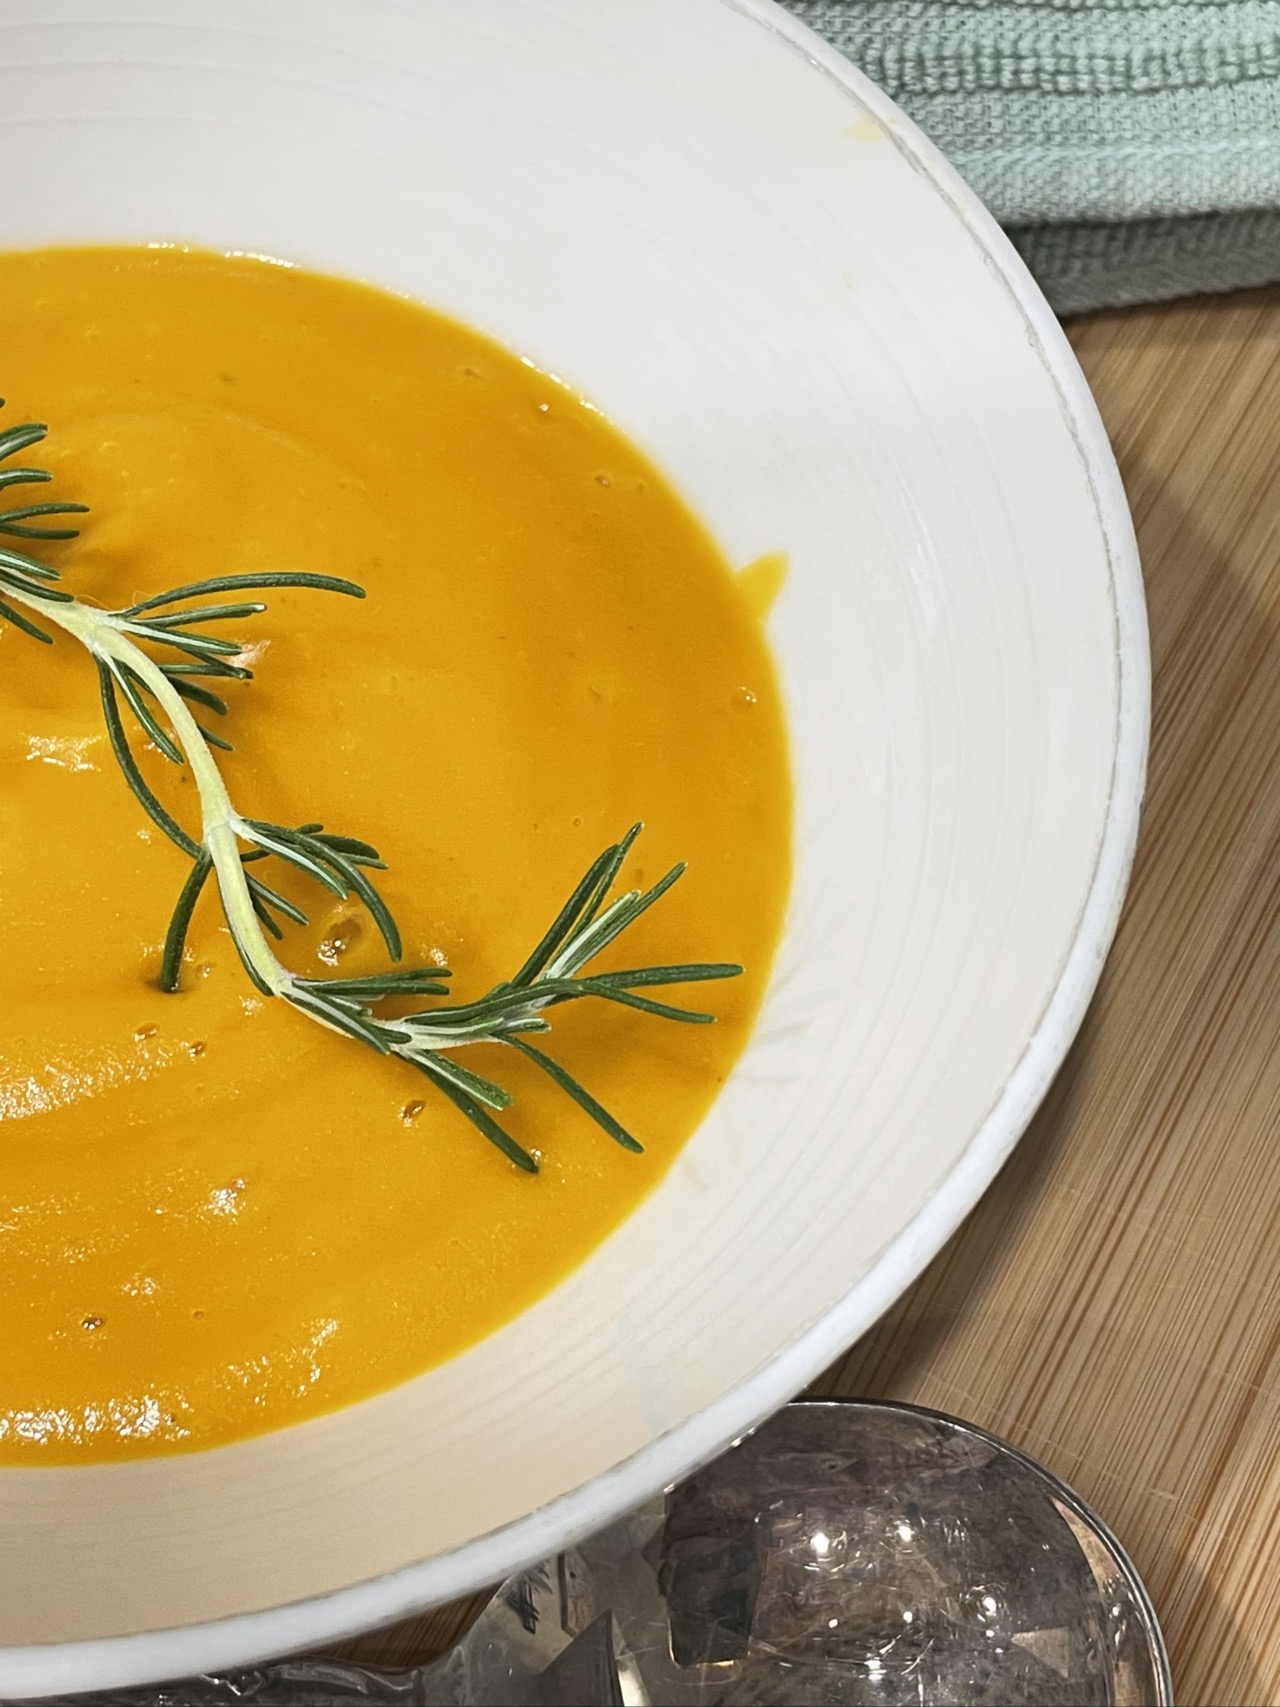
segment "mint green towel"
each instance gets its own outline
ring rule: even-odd
[[[782,0],[789,9],[842,50],[907,111],[946,154],[1003,224],[1055,308],[1062,313],[1260,284],[1280,279],[1280,0]]]

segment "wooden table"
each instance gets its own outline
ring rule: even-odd
[[[1077,1488],[1119,1534],[1149,1585],[1169,1641],[1179,1707],[1280,1702],[1280,291],[1080,319],[1070,333],[1113,438],[1134,512],[1146,573],[1154,658],[1154,722],[1148,802],[1132,889],[1102,985],[1074,1049],[1026,1137],[983,1203],[908,1295],[812,1389],[815,1394],[885,1395],[934,1405],[986,1426],[1029,1451]],[[378,1664],[416,1664],[445,1646],[467,1618],[465,1605],[363,1639],[340,1650]]]

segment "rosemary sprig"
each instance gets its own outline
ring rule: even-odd
[[[536,1173],[536,1161],[496,1119],[513,1101],[501,1085],[463,1065],[452,1053],[472,1043],[500,1043],[535,1064],[619,1145],[640,1152],[640,1143],[565,1069],[528,1039],[549,1032],[548,1011],[587,996],[681,1023],[710,1024],[714,1017],[641,992],[737,976],[741,966],[698,962],[593,973],[588,966],[665,894],[684,872],[679,864],[649,889],[611,893],[641,826],[599,854],[517,974],[474,1002],[448,1003],[450,971],[440,967],[399,967],[363,976],[304,977],[283,965],[273,950],[287,923],[306,924],[306,912],[260,876],[262,863],[274,859],[344,900],[356,896],[374,920],[393,964],[402,956],[402,939],[394,917],[367,873],[386,869],[373,845],[309,822],[293,827],[243,815],[233,805],[213,752],[230,744],[197,720],[196,710],[225,718],[228,705],[210,684],[251,680],[240,642],[206,630],[208,625],[247,620],[268,608],[262,601],[228,596],[298,586],[363,599],[365,591],[352,581],[318,574],[278,572],[218,576],[180,586],[115,611],[97,610],[64,590],[57,568],[0,542],[0,618],[44,644],[54,639],[42,622],[79,640],[95,661],[109,742],[127,783],[152,821],[191,862],[166,937],[160,972],[163,988],[176,991],[193,910],[211,877],[245,971],[263,995],[282,998],[313,1021],[415,1067],[519,1168]],[[184,830],[146,782],[133,751],[121,701],[139,730],[167,761],[190,768],[201,806],[200,836]],[[88,511],[84,504],[53,501],[0,508],[0,536],[45,542],[75,538],[78,530],[48,520]],[[45,425],[27,422],[0,433],[0,465],[46,438]],[[0,489],[50,481],[45,469],[0,466]],[[434,997],[434,1003],[390,1018],[380,1003]]]

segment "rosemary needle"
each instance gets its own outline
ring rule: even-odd
[[[549,1010],[587,996],[681,1023],[710,1024],[714,1017],[640,992],[737,976],[740,965],[696,962],[592,973],[588,966],[678,881],[685,867],[678,865],[647,890],[613,891],[641,825],[599,854],[516,975],[470,1003],[451,1003],[448,969],[400,966],[402,933],[368,873],[386,869],[373,845],[312,822],[293,827],[242,815],[231,800],[213,752],[230,744],[197,721],[194,709],[223,718],[229,707],[211,684],[252,679],[239,642],[207,631],[207,625],[249,619],[268,608],[258,598],[227,598],[279,588],[307,588],[360,599],[365,590],[347,579],[299,572],[246,573],[213,577],[166,590],[117,611],[98,610],[64,590],[58,569],[2,541],[45,542],[74,538],[78,530],[55,519],[88,511],[81,503],[50,501],[0,507],[0,619],[42,643],[52,643],[47,624],[79,640],[95,661],[109,742],[126,781],[148,816],[191,863],[167,931],[160,972],[164,989],[177,990],[190,921],[205,886],[213,879],[240,960],[255,986],[327,1028],[417,1067],[517,1168],[536,1173],[536,1162],[496,1118],[512,1106],[509,1092],[456,1059],[457,1050],[474,1043],[502,1043],[535,1064],[612,1139],[632,1152],[643,1147],[585,1088],[529,1038],[550,1031]],[[259,875],[267,859],[293,868],[338,898],[357,897],[377,926],[392,966],[364,977],[307,977],[287,969],[273,949],[289,924],[306,924],[306,913]],[[132,748],[120,701],[143,734],[167,760],[190,769],[202,811],[199,837],[183,829],[145,781]],[[44,440],[45,425],[25,422],[0,433],[0,465]],[[0,489],[49,483],[48,471],[24,466],[0,466]],[[385,1000],[433,999],[395,1018],[378,1011]]]

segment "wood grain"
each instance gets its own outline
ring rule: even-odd
[[[1021,1146],[982,1204],[909,1294],[813,1388],[813,1393],[892,1396],[939,1406],[994,1430],[1031,1452],[1075,1486],[1117,1531],[1149,1584],[1168,1637],[1181,1707],[1280,1704],[1280,715],[1280,294],[1272,292],[1085,318],[1070,333],[1112,435],[1135,516],[1147,581],[1156,674],[1149,796],[1133,885],[1103,983],[1075,1047]],[[344,1651],[379,1664],[420,1662],[445,1645],[467,1614],[461,1607],[349,1644]]]

